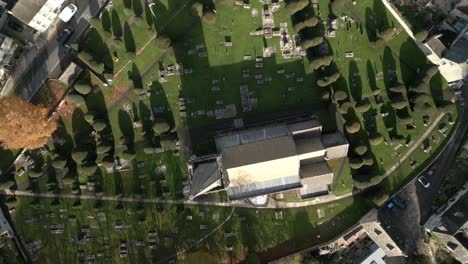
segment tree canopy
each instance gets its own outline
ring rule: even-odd
[[[53,132],[56,130],[57,126],[55,119],[48,121],[48,110],[44,107],[36,106],[25,101],[17,97],[2,97],[0,100],[0,142],[2,147],[6,149],[22,149],[20,148],[33,149],[44,146],[48,141]]]

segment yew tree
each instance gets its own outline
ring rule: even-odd
[[[31,104],[17,97],[4,97],[0,99],[0,142],[2,147],[6,149],[19,149],[23,148],[28,149],[33,149],[41,147],[45,145],[50,137],[57,127],[55,120],[48,121],[48,116],[47,109],[44,107]]]

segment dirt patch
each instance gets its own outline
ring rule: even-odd
[[[120,86],[114,86],[113,85],[111,94],[106,98],[107,100],[107,105],[113,106],[117,101],[121,100],[122,97],[125,96],[126,92],[128,91],[130,87],[126,85]]]
[[[42,105],[47,108],[48,114],[54,111],[57,106],[64,97],[70,88],[69,86],[56,80],[49,80],[40,90],[38,94],[33,98],[32,103],[38,105]]]

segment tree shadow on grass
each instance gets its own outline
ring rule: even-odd
[[[72,125],[73,135],[74,141],[76,146],[86,146],[90,141],[89,135],[91,132],[91,127],[84,119],[84,114],[83,110],[79,108],[75,108],[72,115]]]
[[[119,196],[123,194],[122,177],[120,173],[121,172],[116,171],[113,173],[114,181],[114,194],[115,196]]]
[[[441,101],[442,102],[444,98],[444,93],[443,88],[444,83],[442,75],[441,75],[439,71],[437,74],[433,76],[430,82],[430,90],[436,105],[439,105]]]
[[[374,68],[371,61],[369,60],[368,59],[366,63],[367,71],[368,82],[371,89],[374,90],[377,88],[376,80],[376,76],[375,73]]]
[[[145,10],[145,14],[146,22],[149,28],[152,29],[154,24],[154,18],[151,10],[149,6],[147,5],[146,4],[144,8]]]
[[[118,113],[118,115],[119,127],[123,136],[128,143],[128,147],[129,151],[134,149],[134,144],[135,136],[134,132],[133,123],[128,113],[121,109],[120,109]]]
[[[383,118],[384,123],[387,130],[390,138],[396,137],[398,134],[396,113],[394,109],[391,105],[391,102],[387,101],[386,101],[382,107],[382,111],[383,111],[389,114]]]
[[[134,63],[133,62],[131,71],[128,71],[128,78],[132,80],[134,89],[143,89],[143,80],[140,72],[136,64]]]
[[[373,1],[374,3],[373,9],[375,16],[374,15],[376,22],[375,20],[374,28],[378,30],[378,31],[382,31],[386,29],[391,26],[390,25],[389,20],[387,14],[387,10],[384,4],[380,1]]]
[[[349,62],[349,76],[350,88],[349,86],[351,96],[352,96],[355,101],[360,101],[362,94],[362,81],[361,77],[357,63],[353,60]]]
[[[115,38],[120,38],[122,35],[122,24],[118,13],[114,8],[112,11],[112,32]]]
[[[147,105],[142,101],[140,101],[138,107],[142,123],[142,129],[144,133],[144,138],[146,142],[152,142],[152,141],[154,137],[154,132],[152,128],[153,123],[152,120],[152,114],[151,109],[149,109]]]
[[[123,4],[125,8],[130,9],[132,8],[132,0],[123,0]],[[138,1],[140,0],[135,0]]]
[[[402,76],[401,77],[404,84],[407,88],[414,79],[417,74],[417,69],[411,67],[407,64],[407,60],[412,58],[413,56],[414,58],[414,53],[418,53],[420,51],[415,49],[416,48],[412,40],[409,38],[401,45],[400,50],[400,62],[401,72]]]
[[[383,72],[384,82],[387,94],[390,96],[392,92],[390,90],[391,87],[393,87],[397,80],[396,63],[391,50],[389,47],[385,47],[383,57]]]
[[[135,42],[130,26],[126,21],[124,24],[124,41],[125,47],[127,52],[135,53],[136,51],[136,46]]]
[[[133,0],[133,10],[136,17],[140,17],[141,16],[143,12],[143,8],[142,4],[140,0]]]
[[[112,24],[111,17],[108,10],[104,10],[102,13],[101,20],[104,31],[111,32],[112,28]]]

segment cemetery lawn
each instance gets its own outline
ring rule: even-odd
[[[231,213],[231,208],[204,206],[162,205],[95,201],[54,200],[47,198],[38,199],[23,197],[17,199],[16,212],[13,217],[17,228],[26,243],[41,241],[42,247],[38,254],[39,262],[76,263],[79,258],[86,259],[94,255],[98,261],[110,256],[113,263],[142,262],[149,259],[163,260],[192,245],[199,239],[222,223]],[[204,252],[219,260],[229,257],[239,260],[244,259],[247,251],[263,253],[267,256],[287,244],[290,250],[321,243],[334,237],[338,231],[346,230],[368,211],[371,205],[368,201],[359,196],[338,202],[304,208],[286,209],[263,209],[257,210],[237,208],[229,221],[199,246],[189,252]],[[119,258],[119,247],[121,242],[126,242],[128,249],[128,258]],[[155,241],[157,245],[156,249],[150,249],[151,237],[147,234],[151,230],[156,231]],[[63,234],[51,234],[52,225],[63,230]],[[135,244],[139,240],[144,241],[145,245],[140,247]],[[233,247],[233,252],[226,252],[228,247]],[[121,229],[116,227],[120,222],[123,224]],[[205,225],[206,229],[200,229],[200,225]],[[107,250],[105,244],[110,244]],[[192,216],[191,220],[186,216]]]

